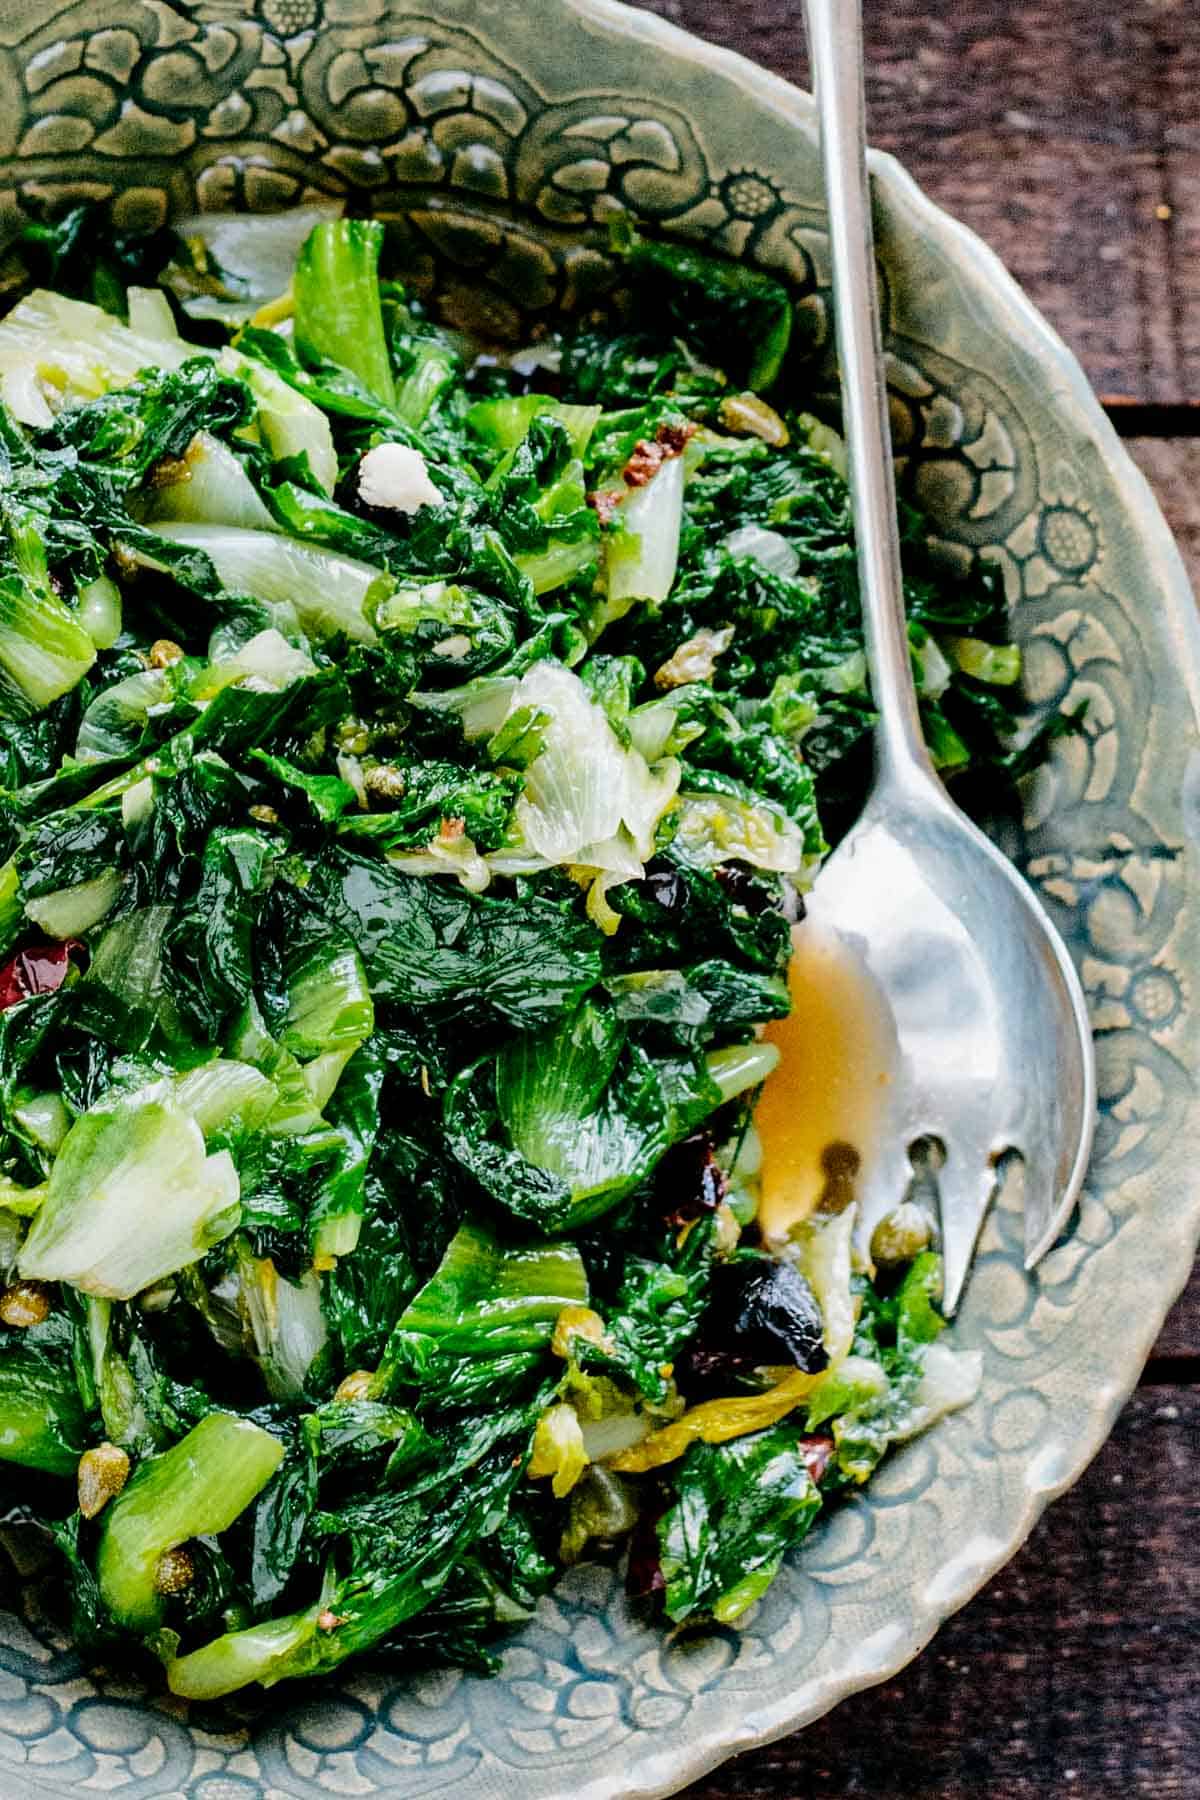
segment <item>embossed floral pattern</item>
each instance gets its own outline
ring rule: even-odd
[[[990,1219],[957,1334],[986,1353],[984,1398],[884,1467],[865,1498],[835,1514],[738,1632],[662,1636],[628,1608],[614,1567],[575,1570],[510,1648],[495,1682],[436,1672],[403,1684],[368,1666],[329,1688],[183,1713],[118,1672],[88,1673],[41,1609],[36,1568],[17,1562],[0,1617],[0,1798],[118,1793],[131,1800],[291,1800],[336,1794],[418,1800],[473,1791],[504,1800],[666,1793],[731,1750],[816,1715],[842,1695],[897,1668],[1023,1537],[1042,1503],[1076,1475],[1100,1440],[1191,1260],[1199,1219],[1187,1144],[1197,1116],[1198,1030],[1191,971],[1200,964],[1193,846],[1200,836],[1200,756],[1185,675],[1199,666],[1185,580],[1154,509],[1090,400],[1079,375],[984,252],[887,169],[880,171],[881,276],[888,317],[893,430],[903,488],[932,514],[946,556],[995,564],[1015,609],[1032,711],[1087,702],[1085,725],[1031,786],[1023,829],[1001,828],[1073,943],[1098,1029],[1103,1113],[1095,1163],[1076,1227],[1030,1280],[1022,1270],[1018,1198],[1007,1190]],[[792,282],[817,381],[829,381],[828,263],[809,105],[777,83],[604,0],[434,0],[417,15],[394,0],[53,0],[36,9],[0,0],[0,220],[83,199],[108,201],[119,225],[152,224],[193,207],[269,210],[323,193],[366,199],[401,230],[409,280],[453,322],[512,342],[561,310],[601,317],[624,299],[602,228],[615,208],[779,272]],[[1123,1339],[1107,1328],[1116,1265],[1139,1304]]]

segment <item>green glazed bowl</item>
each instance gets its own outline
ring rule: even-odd
[[[1196,614],[1183,569],[1151,495],[1104,419],[1076,363],[980,242],[934,208],[892,161],[876,159],[875,180],[896,438],[903,488],[929,510],[948,556],[998,564],[1013,604],[1031,711],[1087,700],[1087,722],[1036,782],[1022,834],[1006,845],[1041,891],[1073,948],[1092,1002],[1103,1108],[1093,1168],[1075,1227],[1031,1278],[1022,1271],[1020,1217],[1001,1205],[989,1224],[955,1337],[984,1351],[983,1397],[887,1463],[864,1496],[829,1519],[740,1630],[660,1635],[629,1613],[616,1566],[587,1565],[570,1574],[507,1651],[503,1675],[490,1682],[441,1671],[403,1683],[366,1665],[326,1685],[189,1711],[117,1670],[88,1673],[39,1606],[38,1580],[9,1579],[0,1620],[0,1800],[117,1792],[126,1800],[312,1800],[332,1794],[412,1800],[470,1792],[485,1800],[603,1800],[668,1794],[730,1754],[810,1721],[850,1692],[894,1674],[1023,1541],[1044,1505],[1076,1478],[1108,1432],[1189,1269],[1200,1224],[1200,1184],[1194,1168],[1200,1028],[1193,980],[1200,930],[1196,869],[1200,774],[1195,706],[1200,667]],[[83,199],[102,199],[123,227],[202,208],[277,209],[321,195],[345,195],[405,222],[412,282],[436,295],[445,318],[515,343],[559,309],[602,314],[619,294],[601,226],[613,209],[786,275],[817,348],[829,341],[828,266],[810,100],[744,62],[608,0],[376,0],[0,0],[0,225]]]

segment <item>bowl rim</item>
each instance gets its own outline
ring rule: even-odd
[[[993,1538],[932,1594],[914,1592],[906,1629],[886,1646],[879,1640],[837,1671],[807,1681],[733,1722],[729,1715],[708,1726],[694,1710],[687,1735],[656,1746],[652,1734],[635,1733],[600,1772],[566,1771],[575,1800],[663,1800],[740,1753],[765,1746],[813,1722],[854,1693],[891,1679],[924,1650],[943,1622],[975,1595],[1022,1546],[1048,1504],[1072,1486],[1104,1443],[1136,1382],[1167,1313],[1188,1280],[1200,1233],[1200,1184],[1192,1183],[1189,1203],[1155,1225],[1163,1272],[1148,1307],[1123,1333],[1120,1378],[1095,1394],[1066,1460],[1051,1478],[1025,1484],[1020,1512],[1003,1542]],[[936,204],[892,155],[872,150],[869,157],[872,176],[908,229],[924,232],[964,263],[1009,324],[1012,338],[1049,372],[1056,407],[1098,452],[1124,498],[1155,569],[1155,581],[1181,650],[1177,665],[1195,717],[1200,717],[1200,618],[1182,559],[1151,489],[1101,407],[1074,354],[1026,295],[998,256],[978,235]],[[815,110],[810,94],[744,57],[623,0],[558,0],[558,9],[583,29],[613,35],[732,85],[793,130],[814,132]],[[31,1768],[22,1776],[24,1793],[60,1794]],[[0,1768],[0,1792],[16,1800],[17,1790]],[[627,1750],[637,1759],[634,1769],[623,1764]]]

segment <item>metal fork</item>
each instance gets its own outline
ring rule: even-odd
[[[1032,1268],[1058,1236],[1079,1194],[1090,1154],[1097,1105],[1094,1055],[1083,992],[1063,942],[1037,898],[1013,867],[948,798],[923,743],[905,618],[865,149],[861,0],[804,0],[818,113],[832,256],[835,313],[868,664],[876,712],[874,785],[863,814],[816,880],[813,910],[853,946],[895,1023],[899,1069],[881,1142],[890,1146],[865,1169],[860,1194],[864,1236],[904,1192],[911,1178],[909,1149],[932,1138],[945,1153],[938,1174],[945,1312],[956,1310],[1003,1156],[1015,1150],[1023,1163],[1026,1266]]]

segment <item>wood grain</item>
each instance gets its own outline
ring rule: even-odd
[[[1125,444],[1153,487],[1187,564],[1194,588],[1200,595],[1200,441],[1132,439]],[[1166,1362],[1193,1363],[1192,1369],[1178,1368],[1175,1373],[1200,1378],[1200,1274],[1198,1270],[1169,1318],[1156,1350],[1155,1368],[1161,1370]],[[1198,1770],[1196,1792],[1200,1795],[1200,1774]]]
[[[1200,1392],[1147,1386],[1133,1399],[1109,1442],[1069,1497],[1049,1510],[1026,1547],[988,1589],[946,1625],[931,1648],[896,1680],[856,1696],[802,1734],[741,1758],[686,1791],[688,1800],[830,1800],[835,1796],[870,1796],[877,1800],[1188,1800],[1200,1794],[1200,1709],[1193,1698],[1200,1671],[1200,1567],[1193,1553],[1200,1512],[1194,1469],[1200,1438]]]
[[[1200,596],[1200,440],[1190,441],[1136,438],[1126,440],[1126,447],[1152,486],[1187,564],[1194,589]]]
[[[1194,0],[1136,0],[1109,8],[1090,0],[1037,0],[1021,6],[994,0],[864,0],[868,38],[868,97],[873,141],[897,154],[930,195],[990,242],[1078,354],[1100,394],[1150,402],[1200,401],[1200,13]],[[649,8],[804,85],[807,76],[799,0],[655,0]]]

